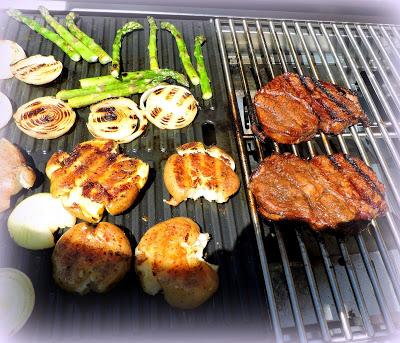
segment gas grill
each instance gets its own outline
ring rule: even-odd
[[[189,50],[193,51],[193,37],[201,33],[206,34],[205,61],[211,77],[214,96],[211,100],[200,100],[201,109],[193,124],[181,130],[167,131],[150,126],[144,136],[122,147],[124,152],[147,161],[152,166],[148,185],[132,210],[121,216],[107,216],[103,219],[124,228],[134,248],[146,230],[158,222],[177,216],[189,216],[213,237],[207,248],[207,260],[220,266],[220,288],[216,295],[200,308],[192,311],[182,311],[170,308],[159,295],[154,297],[144,294],[133,271],[109,293],[79,296],[66,293],[55,285],[51,275],[51,251],[30,251],[17,247],[8,235],[5,224],[10,210],[0,216],[0,266],[19,268],[31,278],[36,292],[36,304],[32,317],[15,339],[39,341],[119,340],[248,341],[305,342],[395,341],[400,329],[400,233],[399,229],[400,197],[400,143],[399,98],[400,26],[388,25],[263,19],[190,17],[164,14],[156,17],[157,23],[167,17],[183,34]],[[246,187],[251,172],[262,158],[273,153],[288,151],[305,157],[342,151],[361,158],[372,167],[386,186],[390,210],[386,216],[373,221],[366,231],[351,237],[337,237],[327,234],[317,234],[302,225],[279,223],[274,225],[258,216],[253,197]],[[321,133],[312,141],[294,146],[259,143],[252,134],[249,120],[254,92],[272,78],[287,70],[332,82],[356,90],[371,121],[370,127],[354,126],[338,136],[328,136]],[[162,180],[162,172],[166,159],[179,145],[194,140],[202,141],[208,145],[217,144],[234,157],[242,182],[240,192],[224,205],[201,200],[184,202],[174,209],[162,202],[169,197]],[[44,86],[29,86],[15,79],[1,82],[0,89],[13,101],[14,109],[37,97],[55,94],[58,90],[76,88],[80,78],[108,74],[108,66],[71,61],[55,46],[27,28],[2,14],[2,38],[17,41],[28,54],[53,55],[65,65],[61,79]],[[126,37],[121,52],[124,71],[147,69],[149,64],[146,47],[149,34],[144,13],[130,15],[81,12],[79,26],[110,52],[115,30],[130,20],[140,21],[145,28]],[[36,140],[21,133],[13,122],[1,130],[0,134],[27,152],[28,159],[41,174],[36,188],[17,197],[17,203],[30,194],[49,191],[49,181],[43,173],[48,158],[58,150],[70,151],[76,144],[92,138],[86,128],[88,109],[79,109],[77,125],[67,135],[51,141]],[[174,41],[169,33],[160,30],[158,34],[159,60],[161,66],[183,71]],[[201,99],[199,88],[192,88],[195,98]],[[34,11],[31,16],[43,23],[42,18]],[[66,13],[58,12],[61,23]]]

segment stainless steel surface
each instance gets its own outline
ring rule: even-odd
[[[394,42],[384,28],[380,27],[388,41],[381,40],[377,45],[364,34],[364,28],[371,32],[377,27],[358,27],[351,24],[312,22],[216,19],[216,24],[230,102],[232,107],[241,109],[240,117],[234,116],[235,125],[241,127],[244,133],[238,140],[246,139],[248,151],[240,154],[244,169],[253,168],[265,153],[290,150],[303,157],[310,157],[320,153],[330,154],[337,151],[359,156],[378,173],[386,184],[390,209],[385,219],[373,220],[370,231],[356,235],[354,244],[351,239],[336,238],[336,246],[332,244],[332,237],[328,235],[314,235],[320,254],[336,309],[336,319],[334,328],[325,311],[327,299],[321,296],[319,289],[323,289],[317,263],[310,262],[310,253],[315,255],[311,240],[303,241],[303,227],[288,228],[281,224],[272,225],[257,217],[254,201],[250,201],[250,211],[254,219],[268,228],[261,231],[267,233],[264,241],[275,234],[290,302],[292,320],[289,325],[286,320],[271,316],[277,341],[294,341],[319,340],[330,341],[371,340],[382,335],[394,338],[399,332],[399,254],[399,226],[396,221],[399,203],[398,186],[399,182],[398,149],[399,143],[397,99],[390,103],[390,97],[398,97],[396,74],[393,79],[391,68],[398,63],[393,56]],[[364,107],[370,118],[377,121],[372,127],[353,126],[337,137],[327,136],[321,133],[312,141],[295,146],[260,145],[253,137],[249,128],[249,112],[253,111],[251,97],[257,89],[274,76],[289,70],[356,89],[360,88]],[[320,328],[310,325],[310,318],[299,303],[299,295],[303,291],[294,279],[294,272],[288,252],[288,239],[297,241],[310,295],[307,300],[313,304],[314,322]],[[347,275],[347,281],[337,276],[338,268],[334,261],[340,256]],[[392,293],[383,287],[380,276],[383,272],[390,281]],[[371,308],[371,301],[376,301],[380,317],[378,326]],[[378,270],[372,256],[377,253],[382,261],[384,268]],[[374,296],[366,294],[364,281],[367,276]],[[269,299],[273,299],[277,291],[276,285],[272,284],[272,290],[267,288]],[[349,289],[356,308],[349,311]],[[365,269],[361,270],[359,265],[354,264],[355,256],[359,256]],[[272,263],[262,270],[266,279],[272,267]],[[269,255],[267,248],[261,246],[261,254]],[[384,92],[382,85],[389,85],[389,92]],[[276,303],[270,303],[270,309],[275,310]],[[385,61],[377,59],[382,52]],[[385,43],[391,50],[378,51],[385,48]],[[234,76],[238,67],[240,78]],[[248,157],[253,155],[257,156],[253,161]],[[396,28],[387,27],[396,33]],[[297,334],[293,335],[292,329],[296,329]],[[282,233],[287,235],[286,243]],[[355,326],[355,318],[360,318]]]
[[[337,0],[330,2],[323,0],[250,0],[245,2],[238,0],[220,0],[216,1],[210,0],[146,0],[114,0],[110,1],[82,0],[1,0],[0,9],[15,8],[30,10],[36,10],[39,5],[46,5],[50,10],[65,11],[73,10],[107,14],[133,14],[140,15],[152,13],[158,16],[170,15],[175,16],[183,16],[222,17],[236,17],[302,19],[333,20],[355,22],[399,23],[398,13],[400,8],[395,0]]]

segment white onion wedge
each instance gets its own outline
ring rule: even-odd
[[[113,140],[119,143],[129,143],[141,135],[145,131],[148,122],[146,118],[139,109],[134,101],[127,98],[121,98],[108,99],[95,104],[90,107],[91,113],[89,114],[87,126],[90,133],[96,138],[100,138]]]
[[[13,73],[12,73],[10,65],[15,63],[21,60],[26,58],[26,55],[23,49],[16,43],[12,41],[8,40],[0,40],[0,79],[8,79],[13,77]]]
[[[33,310],[35,301],[35,292],[31,281],[27,275],[17,269],[11,268],[0,268],[0,333],[7,336],[11,336],[18,332],[25,324],[29,318]]]
[[[196,100],[189,90],[183,87],[174,85],[161,85],[147,91],[141,96],[140,103],[140,107],[144,112],[149,121],[161,129],[179,129],[188,126],[194,119],[197,113],[198,105]]]
[[[13,112],[11,103],[7,96],[0,92],[0,129],[7,125],[12,116]]]
[[[65,209],[61,199],[52,197],[51,193],[38,193],[27,198],[17,205],[10,215],[7,223],[9,232],[14,241],[20,246],[28,249],[37,250],[50,248],[55,245],[53,234],[60,228],[71,227],[75,224],[76,218]]]
[[[37,98],[19,107],[13,116],[16,124],[21,131],[30,136],[39,139],[52,139],[57,138],[68,132],[75,122],[76,116],[75,112],[67,103],[54,97],[48,96],[46,97]]]
[[[52,56],[35,55],[19,61],[11,65],[11,70],[14,76],[21,81],[30,84],[35,85],[39,85],[46,84],[54,80],[61,74],[63,67],[62,63],[58,61]]]

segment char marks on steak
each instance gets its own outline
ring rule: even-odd
[[[254,122],[252,127],[254,132],[264,141],[265,134],[278,143],[289,144],[295,144],[311,139],[320,129],[325,133],[339,134],[346,128],[359,122],[368,123],[367,117],[361,107],[356,94],[352,91],[330,83],[291,73],[285,73],[273,79],[257,92],[254,99],[257,118],[260,129]]]
[[[387,205],[384,198],[384,186],[379,181],[373,171],[360,160],[343,154],[336,154],[328,156],[318,156],[308,160],[304,160],[292,154],[276,155],[264,159],[253,173],[250,183],[250,189],[256,200],[259,212],[265,217],[272,220],[297,220],[307,222],[315,231],[340,228],[358,221],[369,221],[387,212]]]

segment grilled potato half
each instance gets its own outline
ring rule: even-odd
[[[200,233],[200,228],[193,220],[183,217],[176,217],[158,224],[149,229],[141,239],[135,251],[135,268],[144,291],[152,296],[162,290],[166,301],[172,306],[183,309],[191,309],[201,305],[215,293],[218,288],[219,282],[217,266],[210,264],[203,260],[203,251],[209,239],[209,235],[205,233]]]
[[[166,163],[164,171],[164,183],[172,198],[165,202],[170,205],[176,206],[183,201],[190,198],[195,200],[202,196],[209,201],[215,201],[219,203],[226,202],[231,196],[237,192],[240,186],[240,180],[237,174],[234,172],[235,164],[231,156],[221,149],[215,146],[207,148],[200,142],[191,142],[183,145],[177,148],[177,153],[170,156]]]
[[[129,241],[122,230],[118,227],[110,223],[102,222],[95,226],[87,223],[82,222],[74,226],[65,233],[58,241],[53,252],[52,258],[53,268],[53,276],[56,283],[62,288],[70,292],[75,292],[81,294],[85,294],[91,291],[102,293],[107,291],[120,281],[130,269],[132,257],[132,251]]]
[[[77,144],[71,153],[61,151],[54,154],[47,163],[46,174],[51,182],[50,192],[54,196],[62,199],[64,207],[77,217],[91,223],[96,223],[100,221],[105,209],[112,215],[120,214],[130,207],[147,181],[149,170],[149,165],[139,159],[126,156],[118,153],[118,144],[114,141],[97,139]]]

